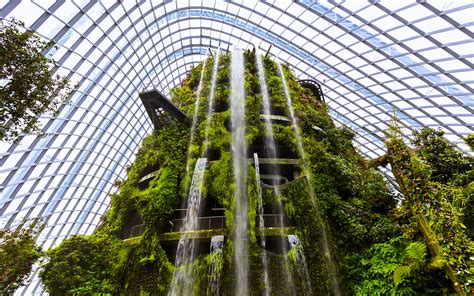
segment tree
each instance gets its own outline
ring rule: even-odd
[[[39,219],[35,219],[28,223],[24,221],[14,229],[0,230],[0,295],[9,295],[22,285],[24,280],[28,277],[32,269],[33,264],[42,254],[41,248],[35,244],[36,239],[43,226]]]
[[[426,129],[427,134],[418,144],[415,140],[415,145],[419,145],[418,150],[413,150],[404,143],[400,131],[397,126],[391,126],[391,132],[387,133],[386,145],[388,150],[387,157],[397,182],[404,196],[403,205],[407,206],[411,211],[412,220],[416,222],[431,255],[436,263],[433,267],[443,268],[452,283],[454,289],[458,295],[465,295],[472,281],[471,274],[474,270],[470,260],[474,255],[474,244],[467,235],[466,227],[462,222],[465,206],[470,198],[466,194],[463,187],[452,183],[443,184],[457,174],[465,175],[466,171],[459,171],[464,167],[458,166],[458,172],[451,167],[446,171],[442,171],[440,164],[451,165],[459,164],[458,157],[437,134],[433,135],[430,131]],[[440,151],[447,159],[434,158],[433,151]],[[415,138],[420,137],[415,134]],[[426,133],[422,131],[422,135]]]
[[[441,129],[436,130],[425,126],[422,130],[413,132],[414,138],[412,142],[416,147],[418,155],[429,164],[432,170],[431,177],[433,181],[444,183],[451,181],[455,178],[457,174],[463,174],[471,168],[468,157],[464,156],[461,152],[457,150],[453,144],[443,137],[444,133]]]
[[[53,41],[45,41],[32,31],[26,29],[23,23],[14,19],[8,21],[0,20],[0,64],[0,140],[17,141],[22,133],[33,133],[40,134],[41,129],[38,125],[38,116],[48,112],[56,112],[61,103],[69,96],[73,89],[66,77],[51,76],[50,68],[55,64],[53,60],[44,55],[45,51],[53,46]]]
[[[469,134],[464,140],[465,140],[465,141],[469,146],[472,151],[474,151],[474,133]]]
[[[46,259],[48,262],[43,265],[43,269],[40,272],[40,277],[45,285],[46,291],[52,295],[65,295],[88,294],[87,291],[93,291],[97,293],[107,294],[111,292],[112,286],[110,283],[113,276],[115,264],[122,246],[122,242],[118,239],[96,233],[90,236],[74,235],[64,240],[58,247],[51,249],[46,252]]]

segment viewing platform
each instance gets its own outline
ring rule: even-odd
[[[139,96],[153,124],[156,133],[164,127],[168,127],[172,125],[176,122],[184,122],[188,120],[187,116],[169,100],[162,94],[156,90],[151,90],[140,93]]]
[[[268,120],[273,123],[278,123],[284,125],[291,125],[291,119],[285,116],[280,115],[266,114],[260,114],[260,119],[263,120]]]
[[[165,228],[163,232],[159,235],[160,241],[175,241],[179,240],[182,234],[185,233],[189,234],[191,239],[209,239],[213,236],[218,235],[228,236],[229,234],[225,224],[225,216],[212,216],[210,217],[198,217],[198,229],[196,230],[184,232],[180,231],[185,219],[175,219],[169,221],[169,226]],[[284,214],[263,214],[265,228],[258,227],[258,220],[256,224],[256,236],[281,236],[291,234],[293,233],[294,229],[290,222]],[[144,232],[145,225],[143,224],[132,226],[126,240],[141,236]]]
[[[325,102],[324,94],[323,94],[321,86],[317,81],[310,79],[305,79],[303,80],[299,80],[297,81],[301,86],[310,90],[317,99],[323,102]]]
[[[301,159],[287,158],[260,158],[259,160],[261,165],[272,165],[293,166],[299,165],[302,164]],[[140,184],[146,183],[148,182],[156,176],[158,172],[158,170],[151,172],[140,178],[138,182]],[[290,181],[293,179],[286,177],[275,177],[279,180],[285,180],[285,183]],[[254,160],[253,158],[247,158],[247,162],[253,164]],[[265,176],[269,176],[269,180],[271,178],[273,178],[269,175],[262,174],[262,179],[265,179]],[[206,164],[208,168],[213,162],[214,161],[210,161]]]

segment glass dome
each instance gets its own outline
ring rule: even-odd
[[[39,239],[44,248],[56,245],[67,235],[92,233],[108,206],[110,193],[115,192],[114,181],[125,176],[125,169],[133,160],[142,138],[154,129],[138,96],[138,92],[155,88],[168,96],[171,89],[179,84],[191,67],[203,60],[209,50],[229,50],[235,43],[245,49],[255,46],[289,65],[298,78],[317,80],[321,85],[333,119],[338,124],[350,126],[356,133],[354,144],[366,158],[372,159],[384,153],[383,135],[395,110],[400,125],[408,140],[413,130],[426,126],[443,128],[447,138],[463,151],[469,151],[462,138],[474,131],[474,38],[474,3],[470,1],[328,1],[307,0],[285,3],[278,1],[167,1],[156,3],[145,1],[16,1],[1,1],[0,18],[17,18],[46,39],[53,39],[59,47],[49,52],[57,63],[53,71],[80,85],[57,117],[41,117],[46,137],[26,136],[17,144],[0,143],[0,227],[10,227],[28,217],[47,217],[47,225]],[[32,283],[17,293],[28,295],[42,291],[36,276]]]

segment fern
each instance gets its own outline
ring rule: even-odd
[[[410,275],[411,271],[412,271],[411,267],[406,265],[401,265],[403,266],[398,266],[395,270],[393,276],[394,283],[397,287],[402,281],[402,278],[405,276]]]
[[[404,265],[399,265],[395,270],[393,276],[394,284],[397,286],[402,282],[404,277],[411,275],[412,272],[418,269],[425,263],[425,259],[427,252],[426,245],[421,241],[411,243],[406,247],[404,251],[405,263]]]
[[[427,255],[426,245],[422,242],[414,242],[409,244],[405,250],[405,256],[420,265],[424,263],[426,255]]]

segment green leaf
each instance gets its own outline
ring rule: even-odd
[[[405,252],[407,257],[416,261],[419,263],[425,262],[424,261],[427,254],[426,251],[426,245],[422,242],[413,242],[415,243],[410,243],[408,247],[405,250]]]
[[[400,266],[396,268],[393,275],[394,284],[397,286],[402,282],[402,278],[405,276],[409,275],[411,272],[411,268],[408,266]]]

